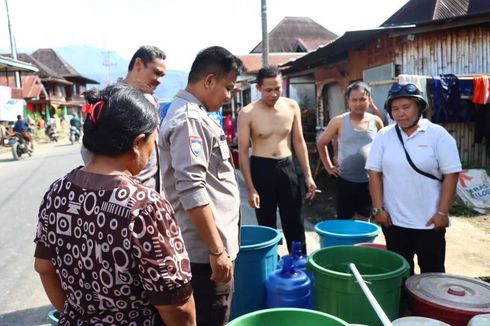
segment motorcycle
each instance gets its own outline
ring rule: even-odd
[[[45,132],[47,136],[48,136],[51,141],[57,142],[59,138],[59,134],[55,126],[48,124],[46,127]]]
[[[20,133],[16,132],[11,136],[10,136],[8,141],[10,146],[12,147],[12,153],[14,160],[18,160],[23,156],[21,155],[27,154],[32,157],[32,152],[33,152],[32,148],[30,148],[29,144]]]
[[[80,137],[80,132],[78,128],[74,126],[71,126],[70,129],[70,135],[69,137],[71,144],[75,144],[74,143],[79,141]]]

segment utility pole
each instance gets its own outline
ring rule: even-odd
[[[269,39],[267,29],[267,5],[266,0],[261,0],[261,5],[262,27],[262,56],[263,66],[265,66],[269,64]]]
[[[111,67],[116,65],[116,63],[112,62],[111,61],[111,54],[115,52],[113,51],[103,51],[102,54],[104,55],[102,64],[105,68],[105,74],[103,84],[104,82],[104,87],[106,87],[112,84],[111,75]]]
[[[8,2],[9,1],[5,0],[6,9],[8,26],[10,40],[11,54],[13,59],[17,61],[17,55],[16,48],[14,45],[14,38],[12,33],[10,19],[8,7]],[[20,77],[19,72],[15,70],[15,78],[16,88],[21,88]]]

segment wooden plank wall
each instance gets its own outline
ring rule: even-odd
[[[456,140],[463,168],[490,168],[490,159],[487,153],[486,144],[488,140],[484,139],[482,143],[475,143],[475,122],[470,123],[449,123],[441,124]]]

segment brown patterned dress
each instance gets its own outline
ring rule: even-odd
[[[170,204],[155,191],[142,185],[135,178],[121,175],[99,175],[76,169],[53,183],[41,202],[36,239],[36,257],[51,260],[55,267],[66,295],[64,309],[58,325],[163,325],[155,305],[183,304],[192,293],[190,263],[179,228]]]

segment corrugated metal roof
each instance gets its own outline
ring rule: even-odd
[[[47,66],[56,72],[60,75],[64,77],[73,76],[80,76],[80,74],[51,48],[42,48],[37,50],[30,55]]]
[[[255,54],[242,55],[238,56],[242,61],[246,69],[246,75],[255,74],[262,66],[262,53]],[[270,53],[269,56],[269,64],[274,65],[279,65],[284,63],[292,59],[304,55],[301,53]]]
[[[453,17],[466,15],[468,11],[469,5],[469,0],[457,0],[459,1],[451,0],[438,0],[435,7],[433,19],[435,20],[449,18]]]
[[[39,70],[34,66],[33,66],[28,62],[26,62],[19,57],[18,56],[18,60],[13,60],[10,56],[6,55],[7,56],[0,56],[0,71],[6,72],[17,71],[21,71],[36,72]]]
[[[348,51],[355,49],[358,47],[363,45],[366,41],[384,33],[386,29],[381,28],[379,29],[357,31],[351,31],[346,33],[331,43],[305,55],[281,65],[287,72],[293,72],[307,69],[334,61],[339,61],[343,59],[343,57],[347,57]]]
[[[347,57],[349,51],[364,46],[365,43],[380,35],[391,32],[399,33],[404,30],[408,32],[414,32],[419,28],[431,28],[431,26],[447,26],[446,18],[435,20],[431,19],[415,24],[402,24],[395,26],[383,26],[377,29],[360,31],[355,31],[347,32],[336,40],[314,51],[281,65],[281,68],[287,73],[292,73],[305,70],[329,63],[337,62]],[[451,22],[459,22],[459,24],[474,24],[476,19],[480,21],[489,19],[490,9],[490,0],[469,0],[468,11],[473,10],[470,14],[456,16],[451,18]],[[414,11],[423,11],[423,8],[428,8],[434,6],[431,15],[434,13],[436,1],[443,1],[441,0],[412,0],[395,13],[387,22],[393,18],[400,22],[406,20],[402,19],[402,13],[410,13]],[[463,6],[450,7],[455,11],[462,10]],[[444,10],[449,10],[447,5]],[[455,0],[444,0],[447,1],[457,1]]]
[[[308,52],[316,49],[320,46],[327,44],[336,38],[338,36],[320,25],[310,18],[306,17],[285,17],[269,34],[269,52]],[[254,47],[250,53],[262,53],[262,42],[259,42],[257,46]],[[298,42],[299,38],[306,48],[298,48]]]
[[[39,69],[38,74],[39,77],[43,78],[54,77],[52,78],[64,79],[61,75],[56,72],[33,57],[26,53],[21,53],[17,56],[23,61],[28,62],[35,66]]]
[[[34,75],[27,76],[23,75],[21,76],[22,92],[22,98],[38,98],[43,92],[47,98],[48,97],[45,89],[40,80],[38,76]],[[7,76],[7,78],[0,78],[0,85],[6,86],[11,85],[15,85],[15,76]]]
[[[385,27],[407,24],[416,24],[425,22],[469,15],[475,15],[487,12],[490,12],[490,0],[410,0],[381,25]]]
[[[60,75],[67,79],[75,79],[78,81],[84,82],[92,84],[100,84],[96,81],[83,76],[79,73],[69,64],[51,48],[42,48],[35,51],[31,56],[45,65]]]

